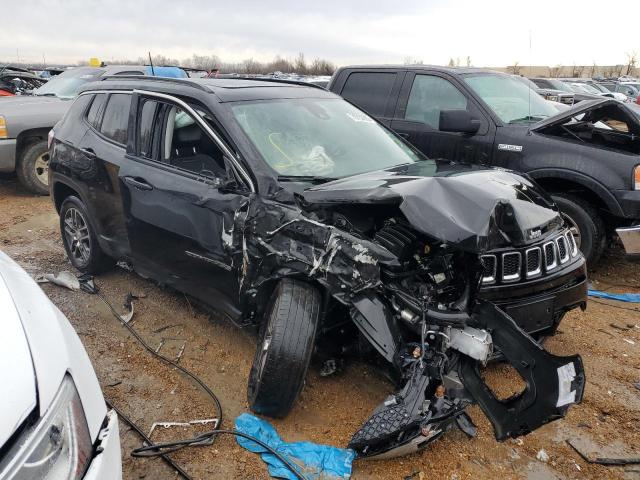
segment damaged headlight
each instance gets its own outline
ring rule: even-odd
[[[82,404],[72,379],[67,374],[51,406],[35,427],[28,431],[19,451],[11,460],[12,465],[8,469],[8,478],[15,480],[75,480],[83,477],[92,456],[92,443]]]

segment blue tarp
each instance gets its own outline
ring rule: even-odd
[[[612,293],[600,291],[598,290],[588,289],[588,295],[594,297],[621,301],[635,303],[640,303],[640,294],[634,293]]]
[[[151,66],[146,66],[146,75],[152,76],[172,78],[187,78],[188,76],[185,71],[177,67],[173,67],[153,66],[153,74]]]
[[[352,470],[352,465],[355,455],[353,450],[305,442],[288,443],[283,441],[272,426],[266,421],[249,414],[245,413],[237,417],[235,423],[236,430],[254,437],[265,443],[282,455],[291,463],[299,467],[299,471],[307,480],[327,480],[350,479]],[[250,440],[237,436],[236,438],[239,445],[252,452],[260,454],[263,461],[267,463],[269,472],[272,477],[294,480],[298,479],[280,460],[261,446]]]

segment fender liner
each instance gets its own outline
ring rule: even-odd
[[[575,171],[555,168],[544,168],[526,172],[527,174],[535,180],[551,178],[566,180],[579,184],[593,192],[607,207],[612,214],[619,217],[625,216],[621,207],[618,201],[611,191],[604,185],[591,177]]]
[[[466,356],[462,357],[459,370],[460,377],[465,387],[490,420],[494,428],[495,437],[499,441],[524,435],[549,422],[564,417],[570,404],[582,402],[585,384],[585,375],[581,357],[577,355],[566,357],[556,356],[546,351],[518,326],[514,320],[491,302],[479,300],[472,317],[478,327],[490,330],[494,344],[501,351],[506,359],[518,372],[527,384],[524,391],[506,400],[498,400],[482,379],[479,371],[478,362]]]

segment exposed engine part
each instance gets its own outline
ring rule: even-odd
[[[450,328],[448,332],[449,342],[449,347],[454,349],[480,362],[485,365],[493,351],[491,334],[485,330],[481,330],[467,326],[463,329],[454,328]]]

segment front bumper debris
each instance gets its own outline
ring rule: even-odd
[[[580,356],[560,357],[547,352],[516,324],[512,318],[491,302],[479,300],[464,330],[449,328],[430,338],[436,338],[448,349],[444,355],[439,352],[435,342],[424,344],[424,353],[419,343],[409,344],[398,350],[396,360],[405,374],[406,382],[401,390],[387,398],[353,436],[349,445],[360,457],[377,458],[391,458],[420,450],[453,427],[457,427],[470,436],[475,436],[476,429],[464,409],[476,401],[493,424],[496,439],[500,441],[524,435],[549,422],[563,417],[571,404],[581,402],[585,384],[584,368]],[[526,384],[524,391],[506,400],[498,400],[480,376],[479,365],[485,363],[490,351],[489,344],[502,352],[505,358],[518,372]]]
[[[616,232],[620,238],[624,246],[625,252],[629,255],[640,255],[640,225],[636,225],[629,227],[621,227],[616,229]]]

